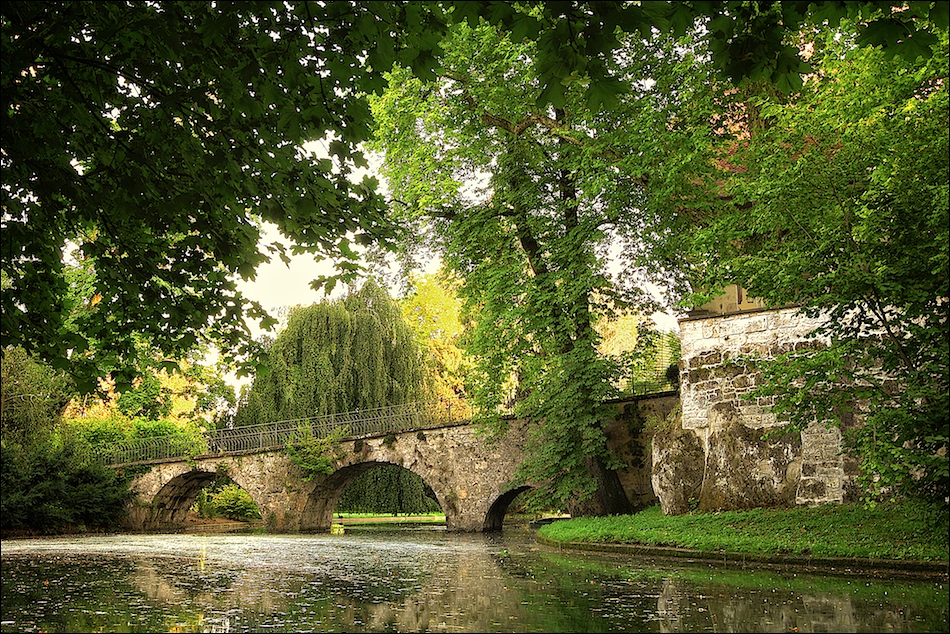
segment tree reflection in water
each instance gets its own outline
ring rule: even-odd
[[[559,552],[536,544],[530,529],[514,527],[499,535],[455,535],[430,527],[410,531],[389,528],[347,529],[346,535],[133,535],[5,541],[2,548],[2,631],[199,631],[452,631],[456,632],[731,631],[947,631],[948,589],[946,582],[868,580],[666,564],[622,556]]]

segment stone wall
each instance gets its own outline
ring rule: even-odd
[[[678,514],[694,508],[705,511],[849,501],[857,495],[853,482],[857,472],[856,463],[842,454],[840,430],[817,421],[802,433],[769,434],[781,424],[770,411],[771,400],[764,398],[750,399],[745,397],[757,386],[758,376],[753,366],[736,361],[740,356],[754,354],[769,358],[785,352],[822,345],[805,336],[821,323],[790,308],[756,311],[681,321],[681,417],[657,432],[652,441],[653,488],[666,514]]]
[[[653,432],[677,410],[679,405],[679,395],[673,392],[662,394],[636,397],[618,401],[613,404],[616,409],[615,422],[607,427],[608,448],[626,465],[617,472],[622,486],[634,509],[641,509],[656,503],[657,499],[652,482],[652,458],[650,448]]]

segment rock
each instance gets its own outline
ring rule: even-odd
[[[677,416],[674,424],[660,430],[654,435],[652,443],[652,478],[653,490],[659,500],[665,515],[677,515],[685,513],[698,505],[705,469],[705,454],[702,443],[698,436],[691,431],[682,429],[681,417]]]
[[[699,499],[699,511],[736,510],[763,507],[785,506],[794,505],[801,471],[801,442],[798,433],[788,433],[775,437],[769,436],[766,430],[748,428],[738,418],[734,417],[711,428],[706,459],[706,470]]]

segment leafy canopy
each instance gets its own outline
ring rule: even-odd
[[[78,376],[87,390],[100,373],[126,369],[140,358],[135,345],[142,340],[168,358],[180,358],[205,338],[218,343],[228,354],[246,357],[255,351],[245,318],[270,318],[237,290],[236,278],[253,279],[256,267],[272,255],[286,256],[278,245],[259,245],[261,220],[274,223],[298,250],[348,261],[356,257],[350,242],[386,241],[381,202],[370,180],[352,184],[347,174],[364,161],[354,147],[368,134],[369,111],[358,95],[379,85],[381,72],[403,55],[410,34],[413,54],[403,61],[423,67],[436,40],[426,34],[431,14],[411,4],[372,3],[10,2],[2,8],[3,286],[2,345],[22,345]],[[328,158],[301,149],[305,141],[323,140]],[[89,270],[83,285],[69,278],[76,259]],[[120,384],[132,377],[119,373]]]
[[[97,377],[112,372],[121,388],[130,383],[137,365],[185,357],[201,340],[212,341],[247,371],[259,353],[245,320],[275,321],[237,289],[236,278],[252,279],[259,263],[286,255],[278,244],[260,244],[260,221],[273,222],[298,251],[339,260],[344,280],[357,271],[352,243],[386,243],[393,236],[371,178],[355,184],[347,176],[364,162],[357,148],[367,137],[371,120],[363,95],[385,87],[384,73],[396,62],[429,79],[448,23],[485,21],[537,46],[535,103],[562,106],[571,90],[580,90],[590,107],[612,106],[629,85],[609,67],[621,33],[686,33],[697,19],[708,22],[713,59],[727,75],[795,84],[806,67],[780,36],[807,24],[848,19],[862,23],[864,40],[902,55],[928,51],[928,35],[914,26],[922,16],[946,26],[946,3],[784,2],[762,10],[757,2],[441,2],[288,2],[284,3],[130,2],[50,2],[10,0],[0,10],[3,255],[0,346],[20,345],[74,375],[82,392],[93,389]],[[306,141],[323,141],[321,156],[301,150]],[[78,265],[86,274],[77,281],[70,270]]]
[[[423,357],[412,331],[406,323],[399,306],[375,281],[370,280],[341,300],[329,300],[306,307],[297,307],[291,312],[287,326],[269,346],[267,361],[240,399],[234,421],[236,426],[313,417],[327,414],[396,405],[421,400],[423,393]]]
[[[796,304],[810,314],[824,316],[827,322],[813,334],[827,346],[785,355],[771,366],[758,393],[778,398],[776,412],[799,429],[815,421],[840,425],[861,463],[864,483],[870,491],[911,493],[945,501],[950,481],[946,451],[950,434],[948,303],[950,296],[950,226],[947,173],[950,168],[947,30],[934,29],[932,54],[910,61],[888,57],[878,50],[856,47],[854,36],[842,31],[821,34],[815,43],[815,73],[790,100],[763,94],[756,103],[767,125],[747,143],[737,144],[728,160],[736,167],[726,178],[729,202],[704,220],[690,237],[693,260],[707,263],[701,281],[709,288],[735,281],[774,306]]]
[[[399,68],[390,73],[390,89],[372,102],[378,132],[374,147],[385,152],[383,170],[393,197],[393,215],[415,232],[414,238],[440,253],[446,266],[457,279],[467,327],[461,341],[474,363],[466,388],[487,421],[498,423],[501,412],[532,419],[533,444],[519,480],[546,488],[555,507],[596,494],[612,513],[627,509],[609,469],[617,464],[606,448],[604,401],[616,395],[622,359],[602,354],[598,323],[639,302],[650,305],[640,288],[610,277],[607,253],[613,242],[631,246],[640,240],[639,203],[649,183],[644,171],[650,158],[620,159],[644,155],[636,132],[666,127],[659,96],[643,81],[678,69],[672,40],[643,44],[629,38],[613,69],[616,75],[642,82],[610,111],[594,111],[580,85],[566,89],[564,107],[552,109],[536,105],[544,88],[534,61],[543,54],[533,42],[518,42],[490,24],[454,24],[444,45],[437,79],[426,82]]]

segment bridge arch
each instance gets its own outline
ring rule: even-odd
[[[150,531],[176,529],[182,526],[200,491],[219,477],[227,476],[248,493],[260,511],[269,531],[300,530],[298,501],[301,494],[305,495],[312,487],[303,480],[303,474],[285,454],[272,452],[237,456],[204,456],[193,459],[154,463],[149,471],[135,478],[131,485],[133,499],[128,508],[127,524],[129,529]]]
[[[329,530],[332,513],[345,487],[353,478],[380,464],[391,464],[407,469],[421,478],[432,490],[446,517],[446,526],[449,531],[473,532],[482,530],[491,502],[499,495],[520,459],[520,453],[509,454],[498,449],[491,453],[470,426],[456,426],[394,435],[361,437],[344,444],[346,452],[336,463],[334,472],[318,481],[307,503],[304,517],[314,530]]]
[[[180,473],[169,480],[154,494],[146,522],[146,529],[152,529],[183,524],[187,518],[188,512],[196,500],[201,490],[213,483],[219,475],[216,471],[207,471],[199,469],[194,469]]]
[[[529,486],[521,486],[509,490],[501,494],[490,506],[484,520],[482,531],[487,532],[494,532],[502,530],[503,522],[509,506],[520,494],[533,488]]]
[[[379,467],[389,465],[398,467],[413,473],[421,478],[426,485],[432,488],[425,475],[417,472],[411,468],[393,461],[374,459],[347,465],[340,467],[330,475],[320,478],[311,492],[304,506],[303,515],[308,524],[318,528],[329,527],[333,513],[341,497],[351,483],[359,476]],[[442,503],[436,491],[436,500],[442,507]]]

